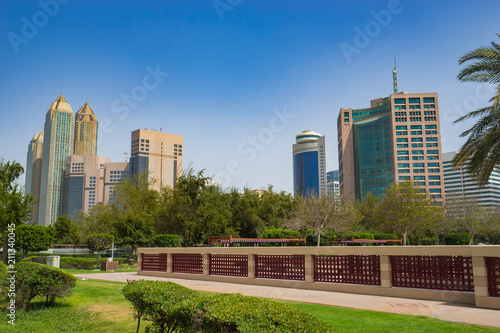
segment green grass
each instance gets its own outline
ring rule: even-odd
[[[89,280],[78,280],[72,297],[59,300],[56,307],[45,308],[41,299],[34,302],[30,307],[28,312],[18,310],[15,328],[8,324],[6,316],[0,312],[0,332],[40,333],[67,332],[81,332],[112,333],[135,332],[136,326],[136,321],[132,316],[131,304],[120,294],[125,283]],[[500,329],[473,325],[459,324],[421,316],[412,316],[343,308],[339,307],[283,301],[275,301],[290,305],[311,314],[332,326],[334,332],[496,332],[500,332]],[[141,326],[141,333],[149,323],[144,321]],[[0,305],[3,312],[7,304],[4,300]]]
[[[98,273],[102,273],[105,271],[97,270],[93,270],[73,269],[66,269],[62,269],[72,274],[81,274]],[[111,271],[114,272],[136,272],[137,270],[137,264],[131,265],[125,264],[127,265],[121,265],[119,266],[119,270],[115,271]]]

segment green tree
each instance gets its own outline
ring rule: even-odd
[[[458,167],[468,162],[467,169],[472,176],[477,179],[479,184],[483,185],[487,183],[492,172],[500,163],[500,49],[500,45],[492,41],[491,47],[485,46],[467,53],[459,59],[459,64],[463,64],[470,61],[475,61],[459,73],[458,79],[467,82],[478,82],[496,84],[496,92],[491,101],[491,105],[469,113],[455,121],[455,123],[471,118],[480,117],[480,119],[469,129],[461,134],[462,137],[468,136],[467,140],[453,160],[454,166]],[[500,37],[500,33],[496,35]]]
[[[29,194],[24,194],[16,182],[19,177],[24,171],[23,167],[18,162],[8,162],[6,163],[2,160],[0,160],[0,231],[2,234],[4,240],[2,257],[2,261],[5,262],[6,260],[9,247],[8,239],[7,235],[14,230],[16,226],[20,225],[29,220],[33,207],[33,197]]]
[[[182,176],[178,178],[175,186],[173,190],[167,189],[162,190],[160,201],[160,205],[156,225],[156,232],[176,234],[180,236],[183,245],[192,245],[202,241],[203,230],[201,230],[203,221],[202,221],[200,209],[204,204],[204,196],[209,178],[203,175],[204,171],[202,170],[196,173],[192,168],[188,168],[184,172]]]
[[[151,246],[154,239],[154,225],[157,214],[159,197],[159,193],[152,189],[146,173],[137,177],[131,177],[115,186],[117,196],[116,200],[118,209],[114,209],[112,213],[116,214],[113,218],[114,222],[113,227],[117,245],[130,246],[130,253],[129,258],[131,258],[137,247],[141,247]]]
[[[317,246],[321,245],[321,238],[327,231],[332,230],[336,235],[350,231],[356,222],[359,221],[359,215],[353,203],[346,201],[339,201],[333,195],[321,196],[311,194],[300,200],[296,209],[292,214],[287,224],[291,229],[300,230],[312,229],[317,239]]]
[[[80,234],[78,229],[78,225],[70,219],[65,215],[60,215],[56,220],[54,224],[55,232],[55,242],[59,244],[80,244]]]
[[[91,251],[100,253],[99,254],[99,258],[101,258],[101,254],[100,252],[108,249],[111,248],[114,240],[114,236],[110,234],[106,234],[102,233],[103,234],[94,234],[87,236],[86,241],[87,246]]]
[[[498,230],[500,222],[495,216],[491,208],[480,206],[476,199],[473,197],[465,195],[452,195],[447,197],[447,218],[454,230],[466,232],[469,234],[469,245],[473,244],[474,240],[477,235],[483,235],[493,231]]]
[[[16,238],[16,250],[22,251],[25,256],[28,252],[33,251],[45,251],[49,249],[54,240],[54,231],[52,227],[48,227],[39,225],[33,225],[23,224],[16,227],[16,232],[15,230]]]
[[[413,232],[417,230],[431,230],[437,227],[440,222],[444,220],[444,212],[442,207],[437,205],[425,192],[424,190],[417,187],[411,182],[403,182],[403,183],[392,185],[386,192],[382,198],[377,213],[377,220],[381,229],[397,233],[403,237],[403,245],[406,245],[407,237]]]
[[[259,198],[258,194],[252,192],[246,187],[242,195],[235,187],[230,192],[231,204],[233,215],[231,226],[238,233],[240,237],[255,238],[259,236],[265,229],[265,225],[260,216],[259,215]]]
[[[379,203],[379,199],[369,192],[365,197],[362,202],[357,201],[356,206],[360,214],[360,224],[365,230],[375,231],[377,223],[376,218],[376,214],[378,209]]]

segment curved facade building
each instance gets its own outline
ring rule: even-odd
[[[294,186],[294,196],[320,195],[321,196],[326,195],[326,168],[325,137],[311,130],[308,130],[296,135],[296,142],[293,146],[293,164]]]

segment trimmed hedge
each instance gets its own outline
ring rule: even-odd
[[[53,303],[56,297],[68,297],[72,295],[72,289],[76,284],[76,278],[72,275],[60,269],[53,267],[31,262],[21,262],[16,264],[16,306],[26,309],[30,301],[37,296],[46,296],[46,305]]]
[[[141,319],[152,321],[152,325],[146,328],[146,332],[170,332],[174,331],[185,332],[243,332],[247,333],[262,332],[299,332],[320,333],[333,331],[329,326],[316,318],[295,308],[268,300],[235,294],[220,294],[206,295],[171,282],[153,281],[140,280],[124,287],[122,292],[127,300],[132,303],[134,311],[134,317],[138,319],[138,330]]]
[[[330,327],[313,316],[284,304],[277,303],[269,300],[246,296],[239,294],[216,294],[204,297],[201,309],[194,320],[193,331],[206,332],[242,332],[246,333],[263,332],[305,332],[312,333],[329,332],[333,331]]]
[[[126,286],[122,289],[123,296],[133,304],[134,318],[138,318],[138,324],[137,331],[139,331],[140,323],[141,319],[152,321],[153,325],[147,328],[146,332],[171,332],[175,328],[178,330],[187,330],[192,326],[191,322],[194,315],[193,311],[197,310],[202,296],[197,292],[180,285],[170,282],[140,280]]]
[[[87,270],[100,269],[101,262],[104,262],[108,259],[104,258],[101,259],[97,258],[86,258],[64,257],[60,257],[60,267],[67,269],[82,269]],[[42,264],[46,264],[46,256],[32,256],[24,259],[23,262],[33,262]],[[114,258],[114,261],[118,261],[120,265],[128,262],[128,258]]]

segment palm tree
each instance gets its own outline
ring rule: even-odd
[[[467,171],[478,181],[479,185],[483,185],[487,183],[494,168],[500,164],[500,45],[492,41],[491,47],[486,46],[467,53],[459,59],[459,64],[474,60],[475,62],[469,65],[459,73],[458,79],[462,81],[490,83],[498,85],[495,94],[491,100],[492,105],[471,112],[455,121],[455,123],[471,118],[480,117],[480,119],[469,129],[460,135],[462,137],[468,136],[468,139],[454,158],[453,161],[455,167],[459,167],[468,161]],[[500,33],[496,35],[500,38]]]

